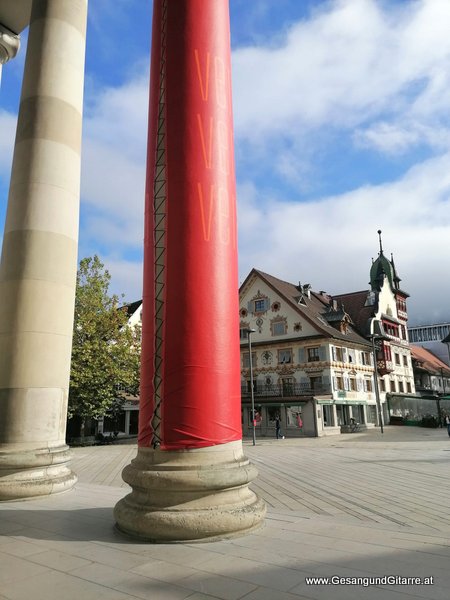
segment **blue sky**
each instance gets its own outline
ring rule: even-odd
[[[382,229],[385,254],[393,253],[404,289],[411,294],[409,305],[410,321],[414,324],[450,320],[450,279],[447,275],[450,255],[450,2],[445,0],[230,0],[232,41],[233,84],[241,282],[253,266],[293,282],[310,282],[314,288],[338,294],[367,288],[371,261],[378,251],[377,229]],[[89,8],[84,116],[80,258],[97,252],[112,274],[112,290],[131,300],[140,298],[142,283],[142,233],[151,14],[151,0],[91,0]],[[11,157],[26,43],[26,31],[20,55],[4,67],[0,92],[0,224],[4,219]]]

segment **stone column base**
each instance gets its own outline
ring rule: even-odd
[[[71,456],[68,446],[64,445],[59,447],[34,449],[28,447],[22,450],[18,447],[6,449],[0,445],[0,501],[20,500],[64,492],[70,489],[75,485],[77,478],[68,466]]]
[[[118,529],[123,532],[150,542],[175,542],[210,541],[244,535],[262,526],[266,510],[265,503],[248,488],[248,484],[257,476],[257,470],[243,454],[242,443],[239,441],[201,449],[178,451],[167,451],[139,448],[137,457],[123,471],[123,479],[134,489],[130,494],[117,503],[114,513]]]

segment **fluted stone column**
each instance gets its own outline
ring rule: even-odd
[[[80,183],[80,158],[87,0],[33,0],[24,76],[18,122],[0,270],[0,499],[5,500],[51,494],[72,488],[77,478],[68,467],[69,453],[65,438],[76,276]]]

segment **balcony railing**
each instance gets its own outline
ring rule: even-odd
[[[256,384],[254,386],[254,396],[259,398],[263,397],[270,398],[274,397],[279,398],[320,395],[323,394],[332,394],[331,385],[321,384],[316,384],[312,388],[310,384],[298,383],[294,383],[292,384],[278,384],[274,385]],[[245,386],[241,386],[241,393],[242,397],[250,397],[251,393],[250,388]]]

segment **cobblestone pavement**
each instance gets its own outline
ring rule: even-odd
[[[80,479],[75,491],[52,497],[0,505],[0,600],[106,599],[203,600],[292,600],[302,598],[370,599],[449,598],[450,579],[450,439],[445,430],[387,427],[383,436],[378,430],[319,439],[257,439],[256,447],[244,440],[245,451],[261,472],[252,488],[266,500],[269,509],[265,527],[254,534],[232,540],[201,544],[149,545],[123,538],[113,529],[112,506],[128,491],[119,473],[134,456],[137,448],[131,444],[75,448],[73,466]],[[358,585],[307,585],[304,577],[360,578]],[[434,585],[402,584],[400,577],[433,577]],[[391,581],[366,579],[389,576],[398,578]]]

